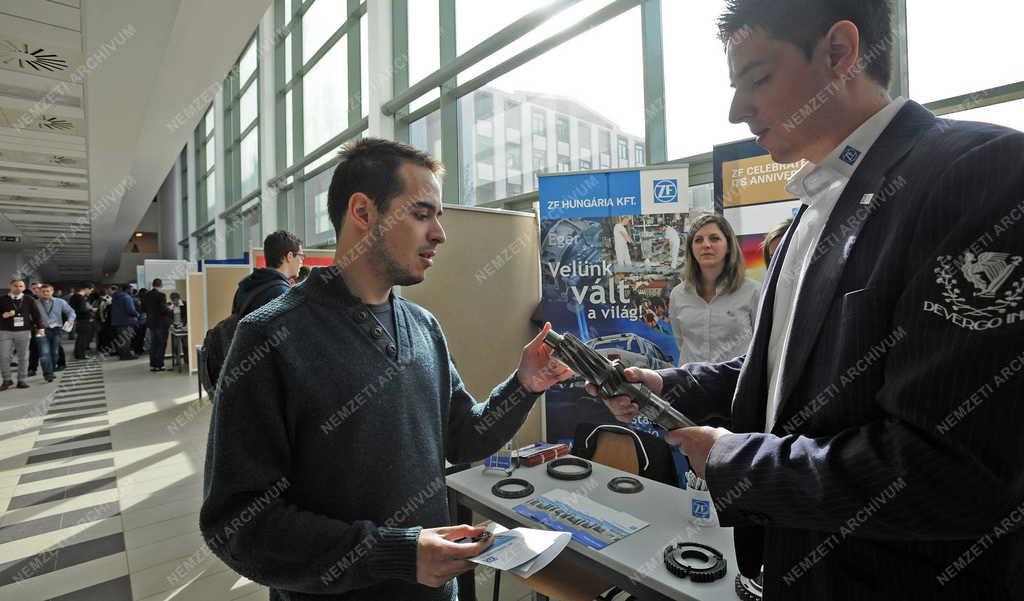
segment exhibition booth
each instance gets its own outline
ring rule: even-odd
[[[396,292],[430,310],[442,324],[457,368],[469,391],[480,401],[516,367],[522,347],[533,338],[544,320],[587,354],[626,365],[657,369],[677,365],[680,355],[661,302],[679,282],[687,229],[696,213],[724,213],[738,233],[748,277],[763,279],[765,267],[760,243],[765,233],[793,214],[798,203],[785,192],[785,181],[800,165],[777,165],[752,142],[739,142],[714,149],[715,195],[701,203],[690,195],[688,166],[541,175],[539,201],[533,213],[446,205],[443,221],[447,240],[423,283]],[[452,466],[448,481],[451,503],[463,520],[489,519],[512,529],[541,524],[574,533],[563,549],[527,570],[527,561],[511,574],[536,591],[566,598],[615,585],[641,599],[695,598],[728,600],[758,584],[737,574],[730,530],[717,527],[706,484],[695,481],[683,455],[660,442],[667,424],[657,413],[641,414],[628,429],[619,426],[600,400],[586,394],[580,375],[549,389],[508,446],[482,465]],[[238,281],[266,263],[262,249],[253,249],[238,259],[203,260],[172,281],[187,302],[188,371],[197,374],[197,351],[207,330],[229,315]],[[571,446],[572,461],[586,473],[565,478],[550,469]],[[306,267],[331,265],[335,249],[303,249]],[[183,265],[146,265],[145,278],[160,271],[173,276]],[[593,529],[580,516],[599,516],[604,526]],[[543,448],[542,466],[526,458]],[[690,569],[695,556],[708,570]],[[629,243],[616,240],[627,231]]]

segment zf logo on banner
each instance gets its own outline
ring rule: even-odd
[[[654,199],[654,203],[659,204],[678,203],[678,188],[676,179],[662,179],[653,181]]]

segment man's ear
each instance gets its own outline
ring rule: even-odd
[[[346,219],[351,221],[358,231],[364,231],[370,228],[371,214],[374,210],[372,200],[365,194],[361,192],[355,192],[349,199],[347,214]]]
[[[859,52],[860,34],[856,25],[852,21],[845,20],[835,23],[825,36],[825,42],[827,46],[829,68],[837,78],[856,67]]]

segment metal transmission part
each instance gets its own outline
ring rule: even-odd
[[[560,334],[550,330],[545,338],[545,342],[554,350],[554,355],[571,369],[596,386],[600,397],[605,400],[620,396],[626,396],[639,406],[640,413],[656,425],[667,430],[698,425],[640,383],[629,382],[625,377],[623,365],[618,361],[611,361],[595,350],[589,347],[570,333]]]
[[[692,542],[686,542],[668,546],[663,553],[664,563],[669,572],[680,578],[688,577],[694,582],[711,582],[723,578],[727,571],[727,562],[722,553],[710,546]]]
[[[739,573],[736,577],[735,584],[735,591],[738,597],[743,601],[760,601],[763,597],[763,569],[761,574],[754,579],[748,578]]]

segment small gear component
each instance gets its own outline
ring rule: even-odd
[[[496,483],[492,488],[492,494],[500,498],[511,499],[523,498],[532,494],[535,490],[533,485],[529,482],[523,479],[517,478],[506,478]]]
[[[763,597],[762,587],[763,577],[763,567],[762,572],[754,579],[738,574],[735,581],[735,591],[738,597],[743,601],[761,601]]]
[[[562,457],[549,462],[546,469],[549,476],[559,480],[580,480],[588,478],[592,473],[592,467],[589,461],[575,457]]]
[[[691,542],[684,542],[669,546],[664,550],[663,557],[666,568],[674,575],[681,578],[689,578],[694,582],[711,582],[723,578],[727,570],[727,564],[726,560],[721,552],[709,546]]]
[[[619,476],[611,479],[608,483],[608,488],[614,492],[625,494],[631,494],[641,492],[644,488],[642,482],[636,478],[625,476]]]

